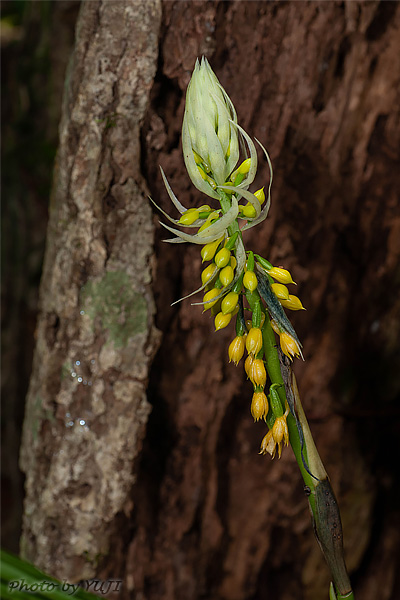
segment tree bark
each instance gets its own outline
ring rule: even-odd
[[[130,492],[136,473],[134,461],[139,452],[150,408],[145,395],[148,365],[157,347],[158,335],[154,325],[154,303],[150,285],[153,229],[146,185],[140,171],[140,132],[156,68],[160,11],[159,2],[84,2],[78,20],[75,47],[68,75],[60,128],[60,141],[51,203],[47,245],[41,288],[40,313],[37,328],[37,343],[27,403],[20,465],[27,476],[22,552],[39,566],[57,576],[75,581],[94,576],[99,558],[108,554],[110,537],[115,528],[117,514],[131,512]]]
[[[295,313],[292,319],[304,347],[306,361],[295,365],[300,391],[321,454],[337,494],[343,519],[346,556],[358,598],[395,597],[399,584],[395,577],[399,551],[396,469],[392,441],[396,437],[399,355],[399,297],[396,271],[399,259],[399,102],[400,12],[397,4],[381,2],[271,2],[165,2],[160,52],[162,71],[149,115],[145,163],[153,194],[168,212],[172,209],[157,171],[160,162],[177,196],[186,206],[198,206],[206,200],[189,183],[178,144],[186,88],[196,57],[204,53],[236,106],[240,125],[265,144],[271,156],[275,172],[270,215],[263,225],[246,234],[246,247],[291,270],[307,312]],[[169,304],[198,287],[201,263],[197,247],[166,247],[157,245],[158,269],[155,281],[159,326],[165,337],[154,368],[162,376],[151,396],[155,411],[150,418],[140,481],[148,481],[150,466],[161,463],[156,490],[150,485],[135,514],[136,534],[130,548],[128,568],[145,598],[319,599],[327,596],[329,574],[312,533],[302,482],[290,451],[274,463],[256,455],[266,426],[250,422],[251,385],[245,382],[243,370],[227,364],[227,347],[234,334],[229,328],[214,335],[212,321],[188,300],[170,309]],[[254,190],[266,183],[262,177],[254,183]],[[157,441],[169,435],[158,453]],[[168,417],[158,421],[157,412]]]
[[[163,341],[149,373],[151,416],[143,393],[156,343],[148,261],[152,252],[152,228],[142,175],[148,181],[152,196],[168,213],[172,210],[157,168],[161,164],[178,198],[188,207],[205,203],[186,175],[179,143],[185,92],[196,57],[205,54],[237,108],[239,123],[269,149],[275,172],[271,213],[266,222],[246,235],[246,247],[291,270],[307,312],[292,317],[307,359],[295,367],[302,401],[341,508],[346,555],[357,596],[366,600],[394,598],[399,590],[397,571],[399,547],[395,441],[398,411],[394,402],[398,391],[400,307],[396,271],[400,253],[399,172],[400,9],[394,2],[206,2],[164,2],[156,77],[158,4],[141,2],[87,2],[83,6],[65,104],[44,274],[36,356],[28,400],[22,460],[27,477],[24,553],[55,575],[72,581],[94,576],[124,579],[121,598],[252,600],[272,598],[313,600],[328,596],[329,575],[312,532],[299,472],[289,449],[275,462],[257,455],[266,425],[252,423],[250,412],[251,387],[241,370],[227,363],[227,347],[234,334],[229,328],[214,335],[211,321],[188,301],[171,307],[173,301],[197,288],[201,265],[198,248],[162,245],[163,233],[156,229],[157,268],[153,286]],[[139,136],[144,154],[139,158]]]
[[[38,286],[42,270],[48,215],[48,200],[55,154],[57,149],[61,106],[67,62],[74,44],[74,28],[80,4],[73,0],[62,0],[52,3],[2,3],[1,59],[2,65],[2,99],[1,113],[2,215],[1,323],[2,327],[1,429],[2,485],[1,546],[18,553],[21,526],[24,485],[24,478],[18,467],[18,460],[24,411],[35,342],[34,336],[38,307]],[[4,22],[9,24],[8,35],[4,35]]]

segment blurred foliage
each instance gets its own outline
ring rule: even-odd
[[[1,579],[0,586],[1,598],[4,600],[23,600],[28,597],[35,598],[39,600],[43,599],[52,600],[64,600],[72,597],[78,600],[91,600],[99,597],[85,591],[85,590],[67,582],[61,582],[45,574],[30,563],[19,558],[5,551],[1,550]]]

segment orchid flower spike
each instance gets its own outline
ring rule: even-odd
[[[286,285],[294,283],[289,272],[281,268],[276,268],[267,260],[246,250],[242,232],[259,224],[267,217],[270,205],[273,172],[268,153],[260,142],[256,140],[267,160],[270,173],[268,186],[251,192],[249,188],[255,179],[258,163],[256,147],[252,139],[239,124],[233,103],[213,72],[207,58],[197,60],[187,90],[182,132],[183,155],[187,171],[194,186],[202,193],[219,202],[213,207],[201,200],[198,207],[186,208],[175,195],[162,169],[161,174],[170,199],[179,214],[177,219],[160,210],[171,224],[160,223],[175,236],[164,241],[172,243],[192,243],[200,245],[202,262],[211,262],[202,270],[200,287],[185,298],[203,291],[203,301],[195,303],[214,318],[215,330],[220,331],[236,321],[236,336],[229,347],[229,359],[237,365],[247,348],[248,355],[243,366],[254,388],[251,412],[255,419],[263,418],[269,423],[270,409],[264,389],[268,378],[272,379],[267,360],[266,332],[270,324],[269,315],[273,320],[282,348],[290,357],[301,356],[301,344],[284,310],[286,301],[288,309],[302,309],[301,301],[290,295]],[[262,450],[275,454],[276,446],[280,457],[283,439],[287,444],[286,429],[276,427],[264,441]],[[244,311],[251,312],[250,320]],[[195,232],[190,233],[186,230],[195,228]],[[273,283],[273,277],[280,283]]]

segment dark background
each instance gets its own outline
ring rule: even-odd
[[[185,175],[179,142],[185,90],[196,56],[205,53],[236,106],[240,124],[269,148],[275,171],[272,211],[261,232],[253,230],[246,240],[247,246],[291,270],[307,312],[294,315],[293,322],[304,345],[306,362],[296,365],[299,387],[317,444],[337,493],[342,512],[348,562],[358,597],[393,599],[400,593],[399,572],[400,488],[398,483],[400,278],[399,149],[400,145],[399,86],[399,6],[393,2],[266,3],[262,2],[164,2],[161,30],[159,64],[142,133],[142,170],[152,194],[170,211],[157,167],[161,163],[177,196],[188,206],[199,204],[198,195]],[[161,244],[164,234],[157,229],[155,249],[157,264],[154,288],[157,305],[157,325],[164,337],[149,377],[149,400],[154,404],[143,448],[135,497],[138,505],[125,548],[134,548],[140,531],[142,552],[126,570],[139,580],[146,598],[176,597],[261,598],[264,586],[279,598],[318,598],[329,580],[311,533],[301,481],[288,449],[279,464],[256,456],[264,428],[252,424],[249,414],[250,390],[240,370],[226,364],[226,349],[233,332],[212,335],[212,323],[188,302],[172,309],[169,303],[198,286],[200,261],[196,247],[179,251]],[[21,529],[23,478],[18,466],[20,437],[33,354],[40,278],[44,251],[49,200],[66,66],[72,49],[79,2],[2,2],[2,149],[2,545],[16,553]],[[176,572],[185,569],[169,560],[171,538],[187,557],[182,560],[191,582],[195,565],[202,575],[199,596],[189,594]],[[192,516],[178,508],[190,504],[193,472],[203,479],[198,510]],[[209,531],[223,528],[217,549],[208,544]],[[180,581],[163,593],[161,583],[170,576]],[[215,515],[207,511],[207,501],[215,493]],[[212,478],[218,479],[217,492],[209,487]],[[179,523],[186,532],[179,538]]]
[[[58,139],[58,127],[66,67],[74,40],[74,30],[80,2],[53,2],[3,1],[1,5],[2,27],[2,45],[1,49],[2,79],[2,267],[2,545],[14,552],[18,552],[22,513],[23,479],[18,466],[18,460],[25,401],[32,364],[35,330],[38,307],[38,293],[45,247],[49,198]]]

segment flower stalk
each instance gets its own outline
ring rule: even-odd
[[[245,249],[243,233],[262,222],[268,215],[273,174],[271,162],[265,148],[256,140],[264,154],[270,171],[268,186],[252,192],[248,189],[255,179],[258,166],[257,152],[253,141],[238,123],[235,108],[204,57],[201,62],[197,61],[187,91],[182,133],[183,152],[186,168],[194,186],[218,205],[203,204],[198,208],[185,208],[176,197],[161,169],[167,193],[180,215],[178,220],[161,211],[175,227],[160,223],[175,236],[164,241],[171,243],[191,242],[200,245],[202,262],[208,262],[201,274],[201,287],[193,293],[204,292],[203,301],[196,303],[212,314],[216,332],[235,322],[236,334],[228,348],[229,361],[237,366],[245,356],[244,370],[253,387],[250,406],[250,412],[255,421],[264,420],[268,429],[261,442],[260,453],[281,457],[284,446],[291,445],[305,483],[316,536],[333,576],[330,597],[339,600],[353,596],[343,557],[342,533],[339,510],[325,470],[317,451],[301,404],[291,364],[294,357],[303,358],[302,346],[285,310],[304,310],[301,300],[291,292],[288,286],[296,285],[290,272],[281,265],[275,266],[265,258]],[[196,229],[194,234],[177,228]]]

